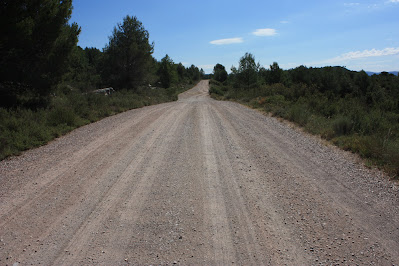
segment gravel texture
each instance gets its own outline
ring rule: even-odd
[[[319,140],[275,119],[235,103],[214,101],[208,97],[208,81],[202,81],[196,87],[180,95],[179,101],[134,110],[110,117],[78,129],[42,147],[0,162],[0,265],[27,264],[61,265],[102,264],[201,264],[282,265],[354,264],[399,265],[399,188],[378,171],[365,168],[353,155],[324,144]]]

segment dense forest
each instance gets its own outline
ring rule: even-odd
[[[1,26],[0,47],[0,159],[27,149],[44,143],[77,127],[126,110],[177,99],[177,94],[189,88],[203,77],[204,71],[193,65],[187,67],[176,63],[167,55],[159,61],[153,57],[154,43],[149,42],[149,34],[137,17],[127,15],[114,29],[107,45],[101,50],[91,47],[82,48],[77,45],[81,28],[75,23],[69,23],[73,8],[71,0],[11,1],[7,0],[0,3],[0,22]]]
[[[214,68],[211,83],[211,95],[216,99],[235,100],[265,111],[282,118],[292,121],[305,128],[308,132],[319,135],[341,147],[359,154],[370,164],[380,166],[393,176],[399,177],[399,76],[384,72],[370,76],[364,71],[351,71],[343,67],[331,67],[315,68],[302,66],[292,69],[284,70],[275,62],[268,68],[261,67],[256,61],[254,55],[247,53],[238,61],[238,68],[232,67],[229,75],[224,66],[218,63]]]

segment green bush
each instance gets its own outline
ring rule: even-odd
[[[89,93],[81,93],[77,91],[73,91],[69,87],[61,86],[52,98],[49,107],[45,109],[32,110],[23,108],[12,110],[0,108],[0,159],[4,159],[8,156],[18,154],[24,150],[42,145],[54,138],[62,135],[80,126],[120,112],[149,105],[175,100],[177,99],[177,93],[189,88],[191,86],[185,85],[173,89],[173,94],[168,93],[166,89],[150,89],[146,88],[135,92],[127,90],[118,91],[108,96]]]
[[[386,167],[387,171],[392,175],[398,177],[399,177],[399,141],[397,140],[388,140],[388,141],[383,144],[385,144],[384,151],[382,158],[381,164],[384,165],[385,162],[387,162]]]
[[[350,71],[342,67],[308,68],[302,66],[295,69],[284,71],[282,80],[273,82],[270,75],[272,70],[259,69],[257,82],[248,87],[236,82],[239,72],[236,68],[230,75],[227,80],[222,83],[211,81],[211,87],[220,88],[223,92],[213,89],[212,97],[219,99],[232,99],[256,108],[261,108],[275,116],[281,117],[294,122],[304,127],[307,131],[332,141],[342,148],[359,154],[371,163],[380,167],[399,178],[399,101],[399,77],[384,72],[379,75],[368,76],[365,72]],[[217,92],[224,96],[218,98]]]
[[[348,135],[353,132],[352,131],[353,127],[353,123],[350,119],[350,118],[342,116],[339,116],[332,121],[332,125],[334,132],[336,136],[347,135]]]
[[[224,94],[224,93],[219,87],[213,86],[212,86],[209,91],[210,94],[216,94],[220,96],[223,96]]]
[[[210,86],[214,85],[218,86],[222,86],[222,82],[217,81],[213,79],[212,78],[209,82]]]
[[[285,98],[283,95],[277,94],[278,95],[274,95],[267,97],[266,98],[265,103],[279,106],[285,106],[286,103]]]
[[[362,136],[355,134],[354,135],[344,136],[340,136],[333,139],[333,142],[338,146],[344,149],[360,154],[363,158],[367,158],[374,164],[380,165],[388,173],[394,176],[399,177],[399,140],[385,140],[380,137],[375,135],[369,136]]]
[[[330,119],[324,117],[316,114],[311,114],[309,118],[305,127],[307,131],[313,134],[318,135],[326,139],[331,139],[334,135],[334,131],[331,125],[331,123]]]
[[[52,126],[55,126],[64,124],[72,127],[77,125],[78,118],[73,109],[70,108],[65,106],[58,106],[54,108],[55,109],[49,111],[48,116],[48,124]]]
[[[306,105],[302,104],[296,104],[291,107],[290,108],[288,114],[288,119],[302,126],[305,126],[308,121],[309,117],[310,117],[310,113]]]

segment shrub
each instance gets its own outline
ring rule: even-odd
[[[118,91],[109,96],[99,95],[91,93],[81,93],[64,86],[59,88],[55,94],[51,99],[51,105],[46,109],[38,109],[34,110],[26,109],[7,110],[0,107],[0,160],[8,156],[17,154],[24,150],[42,145],[55,137],[61,136],[77,127],[126,110],[142,107],[147,105],[170,101],[176,99],[176,93],[169,95],[165,89],[147,89],[137,92],[130,91],[126,90]],[[187,85],[185,88],[180,88],[180,91],[189,88]]]
[[[288,116],[289,120],[290,120],[297,123],[302,126],[305,126],[308,121],[310,114],[308,110],[306,105],[302,104],[295,104],[289,109]]]
[[[340,147],[357,153],[374,164],[380,166],[399,178],[399,104],[397,100],[399,96],[398,76],[383,74],[370,77],[364,72],[358,73],[339,67],[312,68],[301,67],[297,69],[285,71],[287,80],[280,83],[273,83],[268,80],[268,72],[264,71],[260,73],[261,80],[257,83],[252,83],[245,86],[241,83],[234,82],[237,75],[237,69],[223,84],[212,80],[210,85],[221,89],[223,93],[222,99],[233,99],[239,102],[246,103],[255,108],[262,107],[265,111],[294,122],[306,128],[306,130],[314,134],[319,134],[324,138],[331,140]],[[220,93],[217,89],[212,89],[213,94]]]
[[[221,96],[225,95],[224,94],[224,93],[220,87],[214,85],[212,86],[211,87],[209,91],[210,94],[215,94]]]
[[[331,123],[330,119],[324,117],[319,115],[314,114],[310,115],[310,116],[306,125],[306,130],[311,133],[314,134],[320,135],[322,137],[326,139],[331,139],[334,135],[334,131],[331,126]]]
[[[352,131],[353,127],[353,123],[348,117],[340,116],[336,118],[335,118],[332,123],[333,129],[336,136],[347,135],[348,135],[353,132]]]
[[[265,103],[280,106],[285,106],[286,100],[285,102],[285,97],[282,95],[276,94],[278,95],[274,95],[267,97],[266,96]]]
[[[58,106],[49,112],[48,117],[48,124],[54,126],[60,125],[64,124],[68,126],[76,126],[77,124],[78,117],[77,116],[72,109],[64,106]]]

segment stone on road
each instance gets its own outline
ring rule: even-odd
[[[384,265],[399,264],[399,189],[378,171],[365,168],[352,155],[324,144],[319,140],[271,117],[266,116],[236,103],[215,101],[208,97],[209,81],[201,81],[197,86],[179,96],[179,101],[134,110],[110,117],[78,129],[42,147],[0,162],[0,265],[44,264],[48,265],[79,264],[190,264],[223,265],[231,264],[252,265],[371,264]]]

